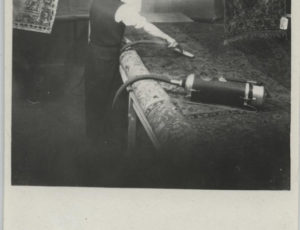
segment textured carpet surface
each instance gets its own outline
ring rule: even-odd
[[[284,36],[286,32],[279,29],[280,21],[281,17],[285,15],[286,11],[286,0],[229,0],[225,2],[225,16],[224,25],[226,37],[226,41],[238,40],[243,38],[260,37],[271,38],[269,37]]]
[[[183,47],[195,54],[196,58],[192,60],[182,56],[176,55],[171,51],[160,47],[150,48],[146,46],[136,47],[145,65],[151,73],[155,73],[168,75],[172,78],[186,76],[190,73],[194,73],[198,76],[205,77],[222,77],[234,79],[262,82],[270,93],[271,97],[267,99],[263,108],[258,111],[253,111],[229,106],[198,103],[191,103],[182,89],[164,83],[160,84],[169,94],[178,111],[182,113],[187,121],[192,124],[193,136],[196,130],[196,150],[192,150],[194,159],[211,164],[209,170],[216,170],[221,165],[227,165],[226,174],[237,175],[242,181],[243,175],[251,175],[253,180],[262,181],[269,177],[270,184],[277,180],[283,181],[287,179],[289,167],[290,101],[289,83],[290,75],[290,60],[289,51],[277,40],[258,40],[252,44],[240,43],[233,46],[224,46],[222,42],[222,27],[217,25],[210,26],[206,24],[192,23],[180,23],[176,24],[159,24],[160,28],[172,36],[183,45]],[[131,40],[150,39],[147,35],[142,32],[128,31],[128,36]],[[151,120],[154,130],[156,125],[163,126],[162,119],[157,113],[157,120]],[[178,121],[174,120],[174,122],[165,122],[164,129],[171,129],[170,123],[172,127],[178,127]],[[186,145],[193,144],[188,142],[195,137],[183,136],[179,133],[185,133],[185,129],[178,132],[180,138],[187,138]],[[146,114],[160,112],[154,108],[148,108]],[[165,117],[164,120],[172,121],[173,117]],[[251,52],[255,53],[255,58],[251,57]],[[190,153],[185,151],[182,155],[187,155]],[[283,168],[288,171],[283,172]]]

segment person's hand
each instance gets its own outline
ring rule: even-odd
[[[168,41],[168,48],[174,49],[174,50],[178,52],[183,53],[183,50],[179,43],[174,39],[172,38],[171,37]]]
[[[169,38],[168,40],[167,38],[168,48],[174,48],[178,46],[179,45],[175,39],[171,38]]]

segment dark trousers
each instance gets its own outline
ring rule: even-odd
[[[86,120],[86,130],[88,137],[94,139],[101,138],[105,138],[112,134],[112,131],[115,125],[120,122],[120,117],[114,115],[119,112],[116,110],[112,111],[111,107],[114,94],[119,86],[121,85],[121,78],[119,72],[119,48],[109,48],[96,46],[89,44],[85,70],[85,98]]]
[[[49,35],[44,34],[35,32],[14,29],[13,32],[13,74],[15,77],[19,76],[25,91],[25,97],[36,96],[37,92],[37,85],[40,80],[39,68],[44,59],[45,51],[46,46],[42,43],[49,39]]]

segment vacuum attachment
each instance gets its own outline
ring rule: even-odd
[[[127,38],[124,38],[124,42],[125,44],[121,49],[121,53],[135,46],[140,45],[160,45],[166,47],[167,47],[168,44],[164,41],[156,40],[141,40],[132,42],[132,41]],[[171,50],[179,54],[191,59],[195,58],[195,55],[188,51],[183,49],[180,45],[175,46],[177,47],[170,47]]]
[[[178,53],[184,56],[192,59],[195,58],[195,55],[190,52],[189,52],[185,50],[179,45],[175,47],[174,46],[173,50]]]
[[[254,81],[241,81],[230,79],[220,78],[204,79],[191,74],[185,79],[184,86],[188,93],[192,101],[210,103],[230,105],[240,106],[244,106],[252,108],[262,107],[266,95],[264,86]]]

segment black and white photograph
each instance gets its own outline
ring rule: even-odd
[[[292,27],[291,0],[13,0],[12,55],[11,148],[11,175],[10,182],[13,187],[23,186],[62,187],[208,190],[244,190],[291,191],[291,59]]]

